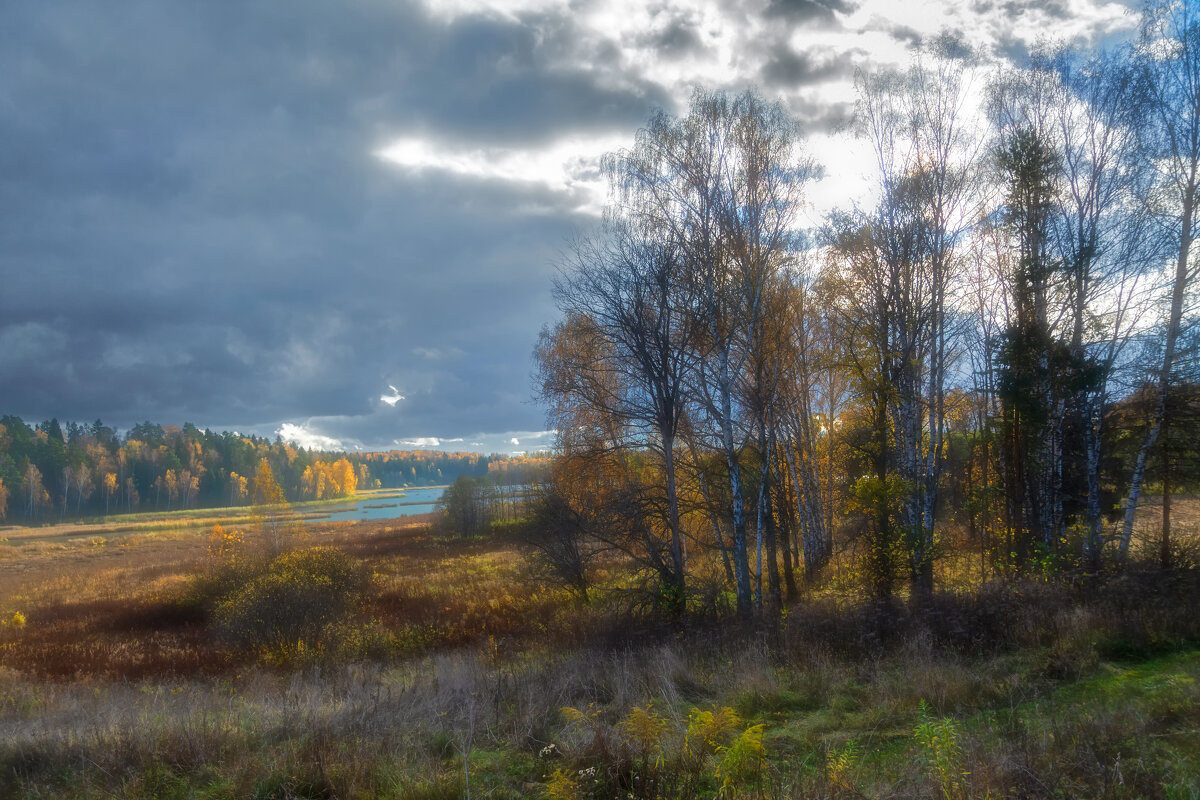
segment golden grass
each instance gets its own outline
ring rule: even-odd
[[[29,541],[47,541],[120,536],[140,532],[164,532],[210,528],[214,524],[241,526],[250,525],[253,519],[253,509],[250,505],[215,509],[194,509],[113,514],[99,522],[90,519],[35,525],[14,525],[0,526],[0,553],[3,545]],[[362,502],[392,499],[402,500],[406,495],[404,489],[369,489],[360,491],[349,497],[291,503],[286,516],[290,519],[303,519],[322,515],[334,507]]]
[[[1182,642],[1198,615],[1181,613],[1153,583],[1115,588],[1119,611],[1130,615],[1124,629],[1105,606],[1080,610],[1066,588],[1046,584],[999,589],[996,595],[940,597],[927,616],[876,618],[847,599],[862,596],[854,550],[839,551],[827,583],[809,587],[773,633],[740,625],[662,629],[632,646],[605,647],[604,629],[622,620],[606,600],[634,582],[628,564],[615,558],[600,565],[603,587],[592,606],[529,578],[517,547],[504,539],[449,539],[433,533],[428,518],[295,526],[287,532],[288,546],[333,545],[369,569],[374,579],[361,613],[383,632],[389,649],[382,657],[339,663],[262,667],[251,653],[231,652],[216,640],[201,608],[180,601],[212,565],[206,532],[192,528],[135,534],[95,544],[83,539],[6,546],[0,568],[0,786],[29,797],[226,797],[275,796],[346,797],[461,797],[462,752],[474,752],[473,796],[540,797],[548,775],[561,766],[578,771],[597,764],[610,781],[590,797],[624,797],[634,765],[620,747],[607,754],[585,744],[563,718],[561,707],[595,708],[606,736],[619,736],[631,708],[651,708],[682,736],[690,709],[734,705],[746,721],[767,725],[763,743],[780,787],[777,797],[835,796],[823,766],[851,740],[878,761],[856,772],[867,796],[935,796],[913,755],[913,727],[923,700],[939,715],[957,714],[967,754],[992,760],[975,785],[982,797],[993,786],[1009,790],[1027,771],[1046,781],[1065,765],[1062,746],[1081,731],[1104,745],[1103,730],[1057,728],[1058,738],[992,739],[991,713],[1009,713],[1056,690],[1062,680],[1097,668],[1097,643],[1152,628]],[[952,539],[939,569],[943,585],[977,586],[979,570],[970,543]],[[1143,725],[1146,740],[1194,723],[1172,707]],[[246,559],[269,553],[265,535],[250,533]],[[1129,748],[1146,774],[1169,776],[1171,771]],[[553,741],[567,754],[552,764],[536,755]],[[1044,759],[1018,762],[1021,774],[1004,772],[1009,759]],[[166,779],[185,781],[185,790],[171,791]],[[1148,784],[1142,780],[1122,796],[1133,797]],[[700,566],[720,573],[717,559]]]
[[[215,566],[204,530],[185,529],[166,532],[139,534],[98,542],[81,538],[52,543],[40,542],[8,547],[0,580],[0,615],[20,612],[27,619],[25,626],[0,633],[0,666],[56,678],[86,677],[129,678],[163,674],[216,673],[238,668],[246,658],[224,650],[211,634],[202,613],[180,601],[201,573]],[[288,547],[334,545],[367,566],[374,578],[363,613],[384,630],[397,654],[416,655],[444,647],[515,638],[528,640],[561,634],[577,620],[568,594],[524,580],[525,563],[512,544],[495,541],[447,539],[434,534],[427,515],[393,520],[314,524],[290,527],[285,535]],[[271,553],[266,534],[250,532],[242,558],[264,558]]]

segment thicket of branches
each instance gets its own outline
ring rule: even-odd
[[[926,45],[905,70],[857,76],[856,134],[873,156],[872,200],[832,214],[816,229],[801,234],[803,191],[816,172],[796,123],[781,106],[757,96],[696,90],[685,116],[656,113],[631,146],[605,159],[612,200],[599,231],[575,243],[555,288],[562,319],[544,330],[536,352],[538,390],[561,442],[535,528],[542,547],[570,584],[586,591],[588,558],[611,548],[633,556],[665,611],[681,615],[700,594],[728,591],[742,616],[779,608],[801,579],[816,577],[841,545],[857,546],[871,591],[885,599],[905,585],[918,598],[934,591],[937,561],[954,535],[980,548],[980,577],[1070,565],[1095,570],[1128,558],[1136,511],[1149,481],[1164,495],[1162,559],[1171,559],[1170,501],[1196,420],[1193,222],[1200,168],[1200,24],[1189,4],[1167,3],[1146,10],[1136,42],[1104,53],[1045,46],[1021,70],[991,73],[949,35]]]

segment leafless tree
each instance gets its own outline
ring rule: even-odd
[[[619,201],[631,219],[662,232],[677,245],[685,273],[695,293],[694,311],[703,335],[691,384],[695,401],[714,434],[715,449],[723,454],[730,488],[731,550],[739,613],[750,615],[753,605],[741,456],[747,431],[745,401],[748,370],[766,318],[767,295],[790,250],[793,220],[810,164],[799,157],[799,129],[783,108],[748,92],[732,99],[720,92],[695,91],[686,117],[678,120],[662,112],[653,117],[631,150],[620,154]]]
[[[1197,265],[1191,259],[1197,195],[1200,190],[1200,18],[1193,3],[1166,0],[1145,9],[1137,61],[1142,78],[1141,87],[1146,99],[1147,136],[1154,164],[1158,167],[1159,189],[1154,198],[1155,210],[1174,247],[1174,266],[1167,284],[1169,299],[1162,339],[1161,364],[1155,379],[1156,406],[1152,423],[1140,449],[1131,482],[1120,543],[1120,558],[1126,559],[1141,494],[1147,458],[1169,420],[1167,398],[1175,370],[1183,321],[1185,293],[1196,276]],[[1164,552],[1169,558],[1169,503],[1164,509]]]
[[[568,317],[586,321],[576,332],[597,339],[588,349],[593,358],[572,364],[577,380],[588,382],[593,390],[573,393],[574,402],[588,402],[596,414],[613,419],[627,435],[629,446],[657,454],[663,467],[664,495],[661,505],[652,492],[646,492],[642,512],[649,518],[663,521],[666,556],[659,559],[659,547],[650,547],[675,613],[681,613],[686,595],[686,556],[678,497],[677,440],[686,411],[685,381],[696,360],[696,323],[688,281],[682,273],[679,247],[659,229],[640,226],[617,211],[613,213],[597,237],[577,241],[569,265],[556,285],[555,295],[560,308]],[[620,172],[620,157],[609,160],[609,171]]]
[[[908,488],[902,500],[901,524],[906,534],[913,587],[924,594],[932,591],[935,511],[945,450],[946,395],[953,330],[948,304],[955,276],[956,252],[974,218],[974,168],[980,149],[977,130],[968,124],[965,107],[969,86],[969,57],[949,36],[943,36],[906,71],[858,76],[860,132],[871,145],[877,167],[879,204],[864,218],[881,272],[876,278],[880,305],[871,310],[880,322],[873,343],[887,357],[880,366],[895,391],[889,403],[897,467]]]

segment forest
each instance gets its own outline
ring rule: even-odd
[[[244,506],[252,503],[251,486],[264,458],[288,501],[316,500],[352,496],[356,489],[446,485],[461,475],[507,481],[529,482],[520,470],[537,459],[468,453],[448,453],[422,450],[358,453],[325,453],[298,448],[282,440],[199,429],[194,425],[164,426],[144,421],[122,435],[99,420],[85,425],[51,419],[30,427],[20,417],[0,416],[0,522],[30,524],[121,513]]]
[[[663,610],[674,616],[729,589],[738,615],[778,613],[801,579],[814,580],[836,552],[853,551],[874,597],[929,597],[946,575],[939,565],[949,550],[975,552],[976,579],[1078,569],[1093,573],[1128,562],[1139,508],[1151,492],[1162,497],[1156,556],[1165,567],[1175,558],[1171,495],[1195,488],[1198,396],[1194,219],[1200,168],[1200,41],[1187,4],[1148,11],[1136,43],[1102,52],[1044,43],[1025,68],[984,73],[958,41],[947,35],[930,44],[904,70],[858,75],[854,134],[869,157],[870,195],[804,227],[805,194],[821,167],[805,154],[803,134],[784,108],[757,95],[696,90],[685,115],[656,114],[631,146],[605,159],[611,201],[601,229],[574,242],[554,289],[562,318],[544,330],[536,354],[538,388],[561,447],[546,501],[562,524],[546,528],[544,547],[578,586],[586,586],[589,556],[614,548],[637,560]]]

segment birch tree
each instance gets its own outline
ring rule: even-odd
[[[902,501],[902,519],[914,588],[927,595],[933,589],[934,521],[946,442],[946,390],[953,332],[948,306],[954,278],[955,254],[972,218],[974,164],[979,148],[975,131],[966,122],[969,62],[952,40],[943,36],[906,71],[858,76],[860,132],[870,144],[876,163],[879,203],[866,221],[881,270],[880,297],[884,305],[873,310],[882,317],[873,345],[886,348],[888,362],[880,367],[895,387],[890,405],[896,464],[906,488]]]
[[[1082,553],[1092,569],[1099,568],[1104,538],[1101,496],[1101,462],[1106,406],[1109,402],[1110,380],[1137,322],[1143,284],[1139,279],[1148,269],[1147,257],[1153,253],[1142,198],[1151,193],[1152,173],[1141,146],[1139,105],[1135,95],[1137,76],[1124,50],[1083,57],[1064,50],[1046,58],[1035,68],[1050,72],[1060,87],[1052,118],[1061,146],[1061,204],[1053,222],[1056,247],[1062,259],[1069,310],[1069,379],[1063,459],[1067,494],[1086,498],[1077,512],[1086,526]]]
[[[1160,182],[1154,208],[1172,243],[1174,261],[1166,286],[1166,319],[1163,327],[1161,358],[1155,379],[1155,409],[1152,422],[1137,457],[1127,500],[1119,548],[1121,561],[1127,557],[1145,474],[1147,459],[1165,426],[1170,424],[1167,399],[1175,370],[1183,318],[1185,294],[1198,269],[1192,256],[1197,195],[1200,184],[1200,19],[1193,3],[1170,0],[1145,10],[1138,56],[1146,102],[1147,135]]]
[[[660,111],[639,134],[633,148],[619,155],[623,166],[617,197],[632,220],[661,231],[678,246],[682,265],[695,294],[693,309],[703,334],[691,384],[696,402],[713,434],[713,447],[724,459],[729,488],[732,535],[731,554],[739,614],[750,615],[754,606],[749,557],[742,451],[747,433],[744,402],[749,360],[765,319],[765,298],[771,276],[781,269],[791,245],[791,226],[810,166],[799,154],[799,133],[795,123],[778,104],[769,104],[751,92],[731,99],[722,92],[695,91],[686,117],[678,120]]]
[[[827,463],[828,469],[821,470],[819,442],[823,441],[826,458],[833,459],[830,442],[834,435],[834,423],[844,398],[842,375],[834,366],[838,341],[829,322],[829,316],[820,306],[820,295],[806,271],[795,271],[789,282],[787,307],[782,321],[789,339],[789,346],[783,351],[790,360],[784,367],[786,395],[780,409],[784,439],[781,443],[783,466],[791,488],[790,497],[801,539],[805,574],[811,581],[830,558],[832,547],[832,461]]]

